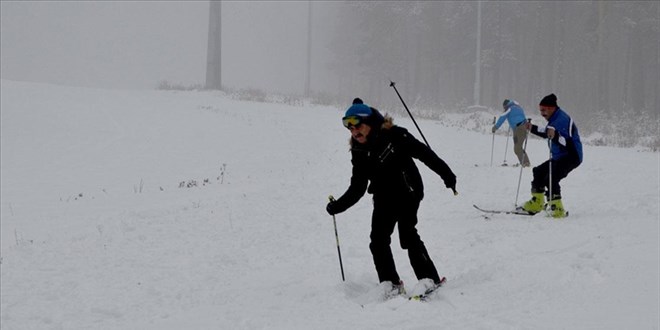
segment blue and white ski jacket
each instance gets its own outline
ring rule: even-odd
[[[546,130],[552,127],[555,131],[555,135],[551,142],[550,149],[553,161],[567,157],[579,165],[583,159],[583,153],[582,146],[577,126],[573,121],[568,114],[558,107],[550,118],[546,127],[540,128],[536,125],[532,125],[532,133],[543,138],[547,138]]]
[[[507,110],[500,116],[495,125],[498,130],[505,120],[508,120],[508,123],[511,128],[514,128],[526,121],[525,114],[522,108],[519,104],[514,101],[509,101]]]

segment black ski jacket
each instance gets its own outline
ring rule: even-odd
[[[376,199],[381,198],[391,200],[407,197],[412,197],[421,200],[424,196],[422,179],[413,158],[418,159],[441,177],[448,188],[455,187],[456,177],[447,164],[440,158],[426,145],[417,140],[404,128],[393,125],[388,128],[381,128],[369,136],[367,143],[361,144],[351,138],[352,168],[351,182],[348,189],[336,202],[334,206],[337,214],[355,205],[367,190]]]

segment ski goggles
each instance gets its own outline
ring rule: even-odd
[[[364,119],[362,117],[358,116],[347,116],[342,118],[343,125],[347,128],[349,129],[352,127],[356,127],[362,124]]]

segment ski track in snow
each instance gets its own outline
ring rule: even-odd
[[[501,209],[514,207],[519,168],[490,166],[491,136],[419,119],[419,123],[432,147],[458,175],[458,196],[453,196],[439,178],[418,161],[425,183],[426,196],[420,207],[419,231],[440,273],[449,279],[434,300],[422,303],[398,298],[379,303],[375,292],[377,279],[368,247],[371,205],[369,194],[350,210],[336,216],[346,281],[341,280],[332,220],[324,211],[329,193],[339,197],[348,186],[351,171],[347,132],[341,125],[342,109],[318,106],[294,106],[237,101],[215,92],[115,91],[2,81],[1,323],[3,329],[487,329],[659,329],[659,225],[660,203],[659,154],[631,149],[585,146],[585,162],[562,182],[564,203],[571,217],[559,221],[542,216],[489,215],[487,219],[471,205]],[[410,290],[416,282],[405,252],[400,249],[396,232],[391,243],[399,272]],[[526,148],[534,165],[548,157],[546,142],[532,137]],[[530,169],[524,169],[518,204],[529,198]],[[395,121],[420,139],[410,119],[396,116]],[[497,136],[494,155],[503,155],[506,136]],[[198,186],[179,188],[180,183],[194,180]],[[509,164],[515,158],[509,149]]]

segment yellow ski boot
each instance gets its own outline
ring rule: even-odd
[[[554,199],[549,202],[549,209],[548,211],[550,215],[554,218],[565,218],[568,214],[568,213],[564,208],[562,202],[562,201],[559,197],[558,199]]]
[[[544,208],[544,193],[532,193],[532,197],[529,201],[525,202],[521,209],[531,214],[535,214],[541,212]]]

